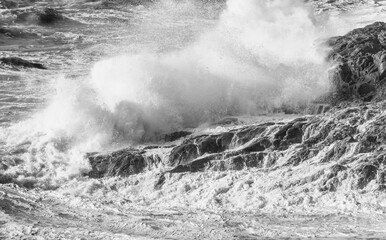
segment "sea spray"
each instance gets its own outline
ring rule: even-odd
[[[324,54],[317,49],[316,40],[323,34],[311,11],[301,1],[277,0],[273,1],[229,0],[226,8],[213,28],[198,36],[194,36],[197,40],[177,50],[157,52],[144,48],[143,51],[137,49],[135,54],[128,54],[100,61],[92,68],[90,76],[82,81],[71,79],[59,79],[56,86],[57,92],[48,107],[31,119],[15,125],[3,132],[2,137],[10,147],[25,149],[18,156],[22,162],[4,172],[22,182],[26,179],[43,186],[57,185],[66,180],[87,171],[89,167],[84,157],[87,152],[98,151],[150,141],[158,134],[188,127],[195,127],[204,122],[215,120],[223,116],[246,114],[256,115],[278,109],[285,105],[295,107],[308,103],[328,90],[327,70],[328,66],[324,61]],[[158,44],[156,39],[150,44]],[[172,13],[169,8],[170,18]]]
[[[98,100],[112,112],[129,111],[126,115],[140,116],[140,125],[143,124],[145,129],[144,133],[154,133],[173,130],[179,127],[194,127],[205,121],[210,121],[225,115],[258,114],[274,108],[280,108],[283,104],[295,106],[308,103],[328,90],[327,65],[324,61],[324,54],[319,52],[315,42],[318,38],[320,29],[310,11],[299,1],[235,1],[231,0],[215,28],[199,37],[197,41],[181,50],[164,53],[142,53],[110,59],[97,63],[92,70],[90,85],[98,95]],[[131,105],[124,109],[122,105]]]

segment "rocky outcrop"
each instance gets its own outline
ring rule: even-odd
[[[3,57],[5,58],[0,58],[0,66],[1,64],[16,68],[21,68],[19,67],[26,68],[31,68],[42,69],[46,69],[46,68],[43,64],[29,61],[25,60],[21,58],[15,57]]]
[[[120,151],[114,152],[108,155],[103,155],[105,156],[98,155],[90,157],[90,161],[94,170],[88,176],[96,178],[106,176],[126,176],[139,173],[143,171],[146,165],[149,165],[149,163],[146,163],[145,158],[138,151],[125,149]]]
[[[357,99],[365,101],[378,100],[384,99],[386,95],[385,85],[386,77],[386,23],[381,22],[377,22],[362,28],[356,29],[348,33],[344,36],[331,38],[327,43],[332,49],[329,55],[329,59],[336,65],[335,69],[331,72],[331,77],[336,90],[335,100],[339,101],[344,100],[350,100]]]
[[[367,104],[335,107],[324,115],[310,116],[294,119],[292,121],[272,122],[261,124],[232,127],[228,130],[220,133],[191,135],[171,146],[162,145],[135,149],[127,149],[107,154],[98,154],[90,155],[89,159],[93,169],[88,175],[92,177],[117,176],[127,176],[162,166],[165,172],[175,173],[180,172],[239,170],[247,168],[258,168],[269,171],[282,167],[306,165],[312,164],[325,166],[324,170],[313,180],[321,191],[334,191],[340,183],[349,177],[355,179],[352,188],[362,189],[368,186],[370,182],[379,190],[385,189],[386,159],[386,128],[384,124],[386,118],[386,101],[375,104]]]

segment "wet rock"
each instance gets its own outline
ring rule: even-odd
[[[100,178],[106,176],[127,176],[140,173],[144,171],[147,164],[144,157],[136,151],[126,150],[122,150],[120,151],[111,153],[107,155],[93,155],[89,156],[89,160],[92,167],[92,170],[87,175],[94,178]]]
[[[201,155],[209,153],[217,153],[222,152],[229,148],[229,146],[231,143],[234,136],[235,135],[231,132],[225,132],[225,133],[217,135],[210,135],[203,138],[196,138],[196,146],[197,144],[199,154]]]
[[[189,163],[192,160],[196,159],[199,155],[197,147],[194,143],[186,142],[181,145],[176,147],[171,151],[167,164],[172,167],[176,167],[180,165],[185,163]]]
[[[29,68],[46,69],[46,68],[43,64],[29,61],[25,60],[21,58],[15,57],[3,57],[5,58],[0,58],[0,64],[4,64],[13,67],[18,67]]]
[[[358,174],[357,187],[358,189],[362,189],[372,180],[376,178],[377,170],[378,170],[376,166],[372,165],[365,165],[363,166],[359,166],[361,167],[357,170],[356,174]]]
[[[320,191],[336,191],[339,183],[339,179],[337,177],[338,173],[344,171],[348,169],[345,166],[338,164],[335,165],[334,164],[324,176],[320,185],[319,188]]]
[[[299,118],[286,122],[275,122],[237,126],[220,133],[189,136],[182,142],[178,142],[175,146],[155,145],[149,148],[123,150],[107,154],[94,155],[88,158],[94,170],[88,175],[95,177],[116,176],[126,176],[161,167],[166,172],[175,173],[205,171],[236,171],[253,168],[261,168],[265,171],[274,171],[275,169],[294,166],[301,167],[308,167],[312,164],[323,167],[317,174],[302,178],[293,184],[305,184],[310,182],[321,191],[337,191],[344,181],[354,181],[348,184],[355,189],[366,190],[369,185],[375,185],[378,190],[385,184],[386,148],[386,101],[377,103],[342,105],[333,108],[325,114]],[[161,188],[163,180],[161,176],[159,181],[155,185],[156,189]]]
[[[186,131],[180,131],[176,132],[165,134],[162,136],[161,135],[161,139],[165,141],[166,142],[170,142],[175,141],[182,138],[187,136],[191,134],[192,134],[192,132]]]
[[[155,182],[154,187],[155,190],[160,190],[164,184],[166,179],[164,174],[160,174],[158,177],[158,180]]]
[[[385,99],[384,86],[386,74],[385,72],[386,28],[386,23],[381,22],[377,22],[362,28],[356,29],[348,33],[344,36],[331,38],[327,43],[332,49],[328,57],[336,66],[332,72],[331,76],[336,92],[337,101],[359,99],[363,101],[380,100]]]
[[[210,169],[216,171],[240,170],[247,168],[262,168],[265,155],[266,154],[259,152],[261,153],[254,153],[240,154],[233,157],[227,157],[222,160],[218,160],[212,161],[208,167],[208,169]]]
[[[299,118],[301,119],[296,119],[289,123],[288,123],[280,128],[274,135],[274,139],[273,144],[276,149],[283,149],[281,150],[287,149],[289,145],[296,143],[300,143],[304,140],[302,140],[303,133],[303,129],[302,129],[304,124],[307,119],[303,118]]]
[[[247,153],[252,152],[261,152],[270,147],[271,147],[272,144],[270,140],[266,138],[258,138],[251,141],[242,148],[242,151]]]

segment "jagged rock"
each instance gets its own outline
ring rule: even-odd
[[[240,170],[246,168],[259,168],[269,171],[282,167],[298,166],[302,164],[313,164],[325,167],[311,176],[304,177],[292,184],[304,184],[312,180],[320,191],[336,191],[344,181],[351,179],[350,187],[358,189],[366,189],[371,183],[376,185],[378,190],[385,189],[386,141],[386,101],[363,103],[372,100],[382,100],[386,93],[384,83],[386,79],[386,24],[378,22],[350,32],[346,36],[333,38],[328,42],[332,48],[329,58],[337,63],[333,77],[339,100],[362,100],[357,102],[341,102],[331,109],[324,104],[315,116],[308,116],[283,122],[272,122],[239,126],[236,124],[219,133],[213,134],[181,134],[185,139],[165,149],[165,143],[140,150],[123,150],[117,155],[111,154],[90,158],[93,169],[89,176],[125,176],[138,173],[162,165],[165,172],[175,173],[182,172]],[[160,178],[155,184],[156,189],[160,189],[165,180],[162,174]],[[178,133],[163,141],[173,141],[180,137]],[[235,124],[234,119],[230,119],[226,123]],[[162,154],[156,152],[162,149]]]
[[[287,166],[297,166],[301,164],[311,164],[324,165],[325,169],[314,175],[312,179],[320,191],[336,191],[339,186],[351,176],[354,181],[351,186],[357,189],[366,189],[370,182],[376,182],[379,191],[385,183],[386,149],[386,102],[381,102],[357,105],[342,105],[335,107],[325,114],[299,118],[286,122],[255,124],[234,127],[221,133],[189,136],[183,141],[174,146],[168,146],[164,144],[156,145],[149,148],[135,149],[127,149],[107,154],[94,154],[89,157],[93,170],[88,174],[93,177],[116,176],[127,176],[162,166],[163,171],[173,173],[182,172],[239,170],[247,168],[260,168],[268,171]],[[154,185],[158,190],[162,185],[164,180],[161,176],[159,181]],[[311,179],[303,179],[298,184],[309,182]]]
[[[339,180],[337,177],[338,173],[343,171],[347,169],[348,168],[344,166],[339,164],[335,164],[337,165],[334,165],[330,168],[328,173],[324,175],[324,176],[319,187],[319,190],[322,191],[336,191],[337,187],[338,183],[339,185]]]
[[[127,176],[133,174],[139,173],[143,171],[146,165],[143,156],[134,151],[133,152],[125,150],[120,151],[112,153],[107,156],[91,155],[89,158],[93,170],[88,176],[97,178],[105,176]]]
[[[46,68],[43,64],[39,63],[33,62],[28,61],[21,58],[15,57],[6,57],[4,58],[0,58],[0,64],[4,64],[15,67],[33,68],[42,69],[46,69]]]
[[[170,142],[180,139],[189,135],[193,133],[192,132],[186,131],[176,131],[178,132],[174,132],[166,134],[165,134],[161,136],[161,140],[164,140],[166,142]]]
[[[365,101],[370,101],[374,99],[382,101],[385,97],[385,86],[386,74],[385,70],[386,44],[385,38],[386,34],[386,23],[381,22],[377,22],[362,28],[356,29],[348,33],[344,36],[331,38],[327,43],[332,49],[329,55],[329,59],[337,65],[331,73],[332,80],[337,92],[337,101],[346,100],[359,99]]]
[[[112,152],[106,154],[92,153],[88,154],[88,158],[92,169],[87,175],[94,178],[99,178],[107,176],[127,176],[139,173],[159,166],[161,162],[161,159],[159,155],[149,154],[154,148],[147,149],[147,153],[146,150],[141,150],[130,148]]]

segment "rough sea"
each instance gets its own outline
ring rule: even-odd
[[[338,192],[323,196],[313,192],[302,192],[302,202],[291,198],[269,185],[274,179],[295,177],[279,170],[269,174],[259,170],[182,173],[168,176],[168,184],[160,192],[153,187],[161,168],[124,178],[120,177],[93,179],[86,176],[91,168],[87,158],[89,153],[110,151],[126,147],[146,145],[156,142],[159,135],[186,129],[211,133],[225,130],[208,127],[208,123],[230,116],[242,116],[245,122],[286,121],[299,115],[286,114],[281,110],[289,108],[297,112],[329,91],[328,72],[332,66],[326,61],[327,49],[322,43],[329,37],[342,35],[355,28],[386,19],[386,1],[314,1],[286,0],[181,0],[128,1],[120,0],[56,0],[36,1],[0,1],[0,239],[297,239],[306,238],[329,239],[386,239],[386,195],[360,195]],[[304,174],[318,170],[311,167],[295,170]],[[354,202],[368,202],[369,206],[360,206]],[[258,194],[263,188],[266,195]]]

